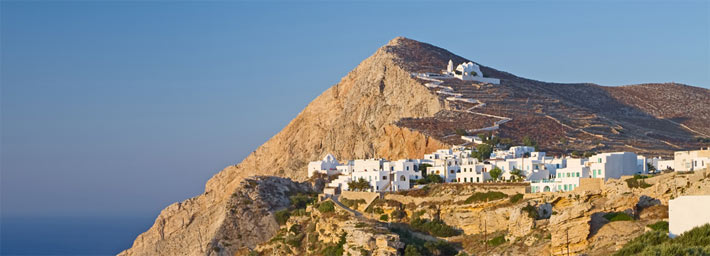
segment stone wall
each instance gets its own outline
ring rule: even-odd
[[[603,179],[595,178],[580,178],[580,182],[579,187],[575,188],[574,190],[575,192],[592,191],[601,191],[604,185]]]

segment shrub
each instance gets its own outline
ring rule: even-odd
[[[636,174],[633,178],[626,179],[625,182],[626,182],[628,187],[631,188],[647,188],[653,186],[647,183],[646,183],[644,179],[647,177]]]
[[[412,229],[435,236],[440,237],[449,237],[459,235],[460,231],[448,225],[442,221],[437,219],[433,220],[423,219],[418,217],[413,219],[410,222]]]
[[[301,247],[301,242],[303,239],[305,235],[302,233],[301,234],[295,235],[288,235],[284,240],[285,243],[293,247]]]
[[[444,183],[444,181],[442,177],[440,175],[436,174],[429,174],[420,179],[417,180],[417,184],[421,184],[438,183]]]
[[[628,214],[623,212],[610,212],[612,213],[608,213],[603,216],[606,219],[611,222],[618,221],[627,221],[634,220],[634,218]]]
[[[465,200],[464,203],[468,204],[476,202],[484,201],[491,201],[501,199],[508,197],[509,196],[501,192],[493,191],[489,191],[491,192],[484,192],[486,193],[478,192],[477,192],[472,195]]]
[[[409,244],[410,245],[406,245],[405,249],[404,256],[420,256],[422,255],[419,251],[415,245]]]
[[[275,214],[274,215],[276,220],[279,225],[284,225],[290,217],[290,212],[287,210],[282,210],[275,212]]]
[[[296,209],[305,209],[307,205],[312,204],[316,199],[317,198],[313,195],[299,193],[299,194],[294,195],[289,197],[289,198],[291,202],[291,206]]]
[[[379,219],[382,221],[387,221],[389,220],[389,216],[385,214],[382,214]]]
[[[694,228],[673,239],[668,238],[666,232],[654,230],[647,232],[636,238],[630,241],[614,255],[635,255],[639,254],[644,255],[659,255],[663,256],[668,255],[710,255],[710,224],[706,224],[702,226]]]
[[[346,198],[341,198],[340,200],[346,207],[354,209],[357,209],[360,204],[365,204],[366,202],[364,199],[350,200]]]
[[[327,201],[318,205],[317,209],[322,213],[333,212],[335,211],[335,208],[333,202],[329,201]]]
[[[666,233],[657,231],[651,231],[645,233],[638,237],[630,241],[621,249],[614,254],[618,256],[634,255],[640,253],[647,246],[655,244],[660,244],[667,241],[669,239]]]
[[[360,179],[356,181],[352,181],[348,183],[348,186],[350,190],[357,191],[366,191],[371,189],[371,187],[370,183],[363,178],[360,178]]]
[[[519,193],[516,194],[511,197],[510,198],[510,202],[512,203],[516,203],[521,200],[523,199],[524,195]]]
[[[491,177],[494,181],[499,179],[500,177],[501,179],[502,171],[502,170],[496,166],[496,167],[493,168],[489,173]]]
[[[663,231],[668,232],[669,228],[669,223],[666,221],[659,221],[655,223],[648,225],[647,226],[653,230],[658,231]]]
[[[343,247],[346,241],[346,237],[347,233],[342,233],[339,240],[337,244],[331,244],[323,249],[322,251],[321,249],[321,255],[330,256],[342,256],[344,252]]]
[[[447,242],[442,240],[438,240],[434,242],[428,241],[424,243],[424,248],[426,248],[431,255],[456,255],[458,252],[454,246]]]
[[[535,220],[536,220],[539,218],[539,214],[537,209],[536,207],[529,204],[522,208],[521,209],[522,212],[527,212],[528,216],[529,217]]]
[[[405,212],[402,210],[397,209],[390,213],[390,217],[391,215],[392,219],[396,219],[398,220],[403,218],[406,217],[406,212]]]
[[[384,212],[385,211],[381,208],[379,207],[375,207],[377,208],[374,208],[373,212],[376,214],[383,214]]]
[[[501,245],[502,244],[506,242],[505,237],[504,235],[499,235],[487,241],[488,245],[495,246]]]

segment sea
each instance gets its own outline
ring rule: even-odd
[[[135,238],[141,233],[147,230],[154,222],[156,216],[145,216],[143,217],[4,217],[0,218],[0,255],[115,255],[131,246]]]

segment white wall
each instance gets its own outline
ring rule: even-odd
[[[670,236],[674,237],[693,228],[710,222],[710,195],[699,195],[697,196],[682,196],[669,201],[669,226]]]

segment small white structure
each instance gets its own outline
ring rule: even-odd
[[[693,171],[697,170],[710,169],[710,148],[703,149],[690,151],[676,151],[674,155],[674,166],[676,171]]]
[[[316,173],[320,173],[328,175],[333,175],[338,173],[337,168],[339,164],[336,158],[332,154],[328,154],[320,161],[316,161],[308,163],[308,178],[312,177]]]
[[[452,60],[449,60],[445,74],[449,75],[462,80],[469,81],[476,81],[486,83],[496,84],[500,84],[500,79],[484,77],[479,65],[472,62],[466,62],[458,65],[454,71]]]
[[[465,141],[470,142],[474,144],[483,144],[483,140],[480,137],[476,136],[469,136],[463,135],[465,136],[461,136],[461,139]]]
[[[675,169],[674,166],[674,162],[676,162],[672,159],[665,160],[660,157],[654,157],[656,158],[651,158],[647,159],[647,163],[654,167],[657,171],[662,171],[671,169],[671,170]]]
[[[691,196],[681,196],[675,199],[669,200],[669,237],[675,237],[691,229],[705,224],[710,223],[710,195],[693,195]]]

